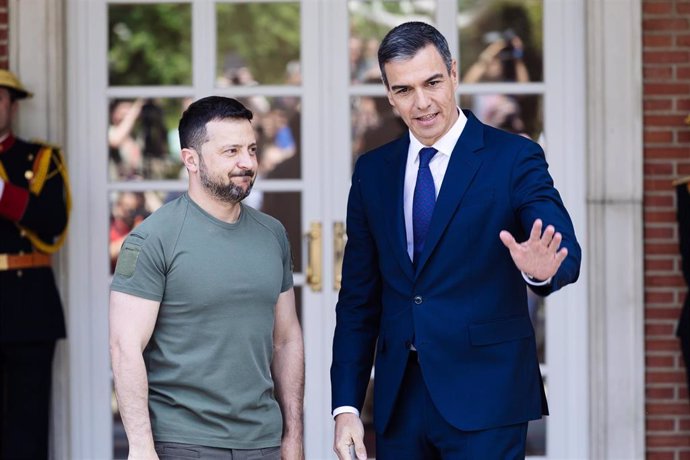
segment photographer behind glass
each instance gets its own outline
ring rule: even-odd
[[[529,82],[529,73],[523,60],[524,50],[523,42],[511,28],[501,32],[493,31],[485,34],[483,41],[489,45],[481,52],[477,61],[467,71],[463,79],[463,83],[489,82]]]

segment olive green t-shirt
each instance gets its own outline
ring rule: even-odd
[[[242,204],[239,220],[231,224],[218,220],[203,210],[185,194],[156,211],[133,231],[123,244],[111,286],[112,290],[161,302],[153,334],[144,352],[149,386],[149,407],[154,439],[158,441],[177,442],[224,448],[253,449],[278,446],[281,440],[282,418],[275,396],[270,367],[272,359],[274,312],[279,294],[292,287],[291,253],[285,230],[277,220]]]

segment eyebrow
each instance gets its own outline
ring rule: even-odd
[[[241,144],[227,144],[220,146],[220,150],[224,150],[232,148],[241,148],[245,145]],[[248,148],[257,147],[258,143],[254,142],[247,146]]]
[[[440,78],[444,78],[442,73],[438,73],[431,76],[425,80],[425,83],[428,83],[434,80],[436,80]],[[392,85],[390,90],[394,91],[400,89],[408,88],[411,86],[409,85]]]

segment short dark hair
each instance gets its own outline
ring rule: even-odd
[[[211,121],[230,119],[244,119],[251,121],[254,114],[241,103],[235,99],[231,98],[216,96],[210,96],[198,100],[192,103],[184,112],[180,120],[178,128],[181,148],[190,148],[195,150],[200,153],[201,147],[207,140],[206,124]]]
[[[452,57],[446,39],[437,29],[430,25],[422,22],[414,22],[404,23],[394,28],[387,33],[380,46],[378,52],[378,60],[383,82],[387,88],[388,83],[384,67],[386,63],[395,60],[405,60],[410,59],[416,55],[419,50],[429,45],[434,45],[443,59],[449,74],[450,74],[452,65]]]

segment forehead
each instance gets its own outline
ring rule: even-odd
[[[230,118],[221,120],[212,120],[206,124],[207,138],[207,143],[218,144],[245,145],[250,145],[256,142],[256,136],[252,125],[250,121],[245,119],[235,119]]]
[[[419,79],[423,81],[432,76],[439,73],[446,75],[448,74],[446,66],[441,55],[434,45],[430,44],[417,51],[415,55],[410,58],[402,59],[395,59],[388,62],[384,66],[389,84],[392,86],[409,84]]]

